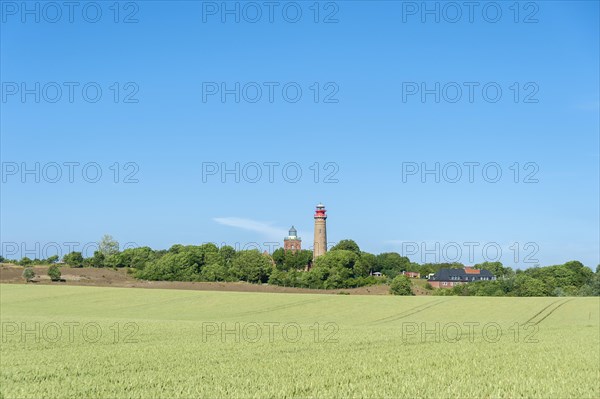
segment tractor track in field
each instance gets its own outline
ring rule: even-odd
[[[283,310],[294,307],[322,301],[327,298],[316,298],[314,299],[304,300],[290,303],[271,307],[257,310],[255,311],[250,311],[242,312],[230,315],[231,316],[236,317],[252,315],[272,312],[275,311]]]
[[[555,311],[562,306],[573,299],[568,299],[566,300],[558,300],[554,301],[543,308],[534,315],[527,320],[523,325],[527,324],[532,323],[535,325],[537,325],[549,316]],[[556,304],[556,303],[560,303],[555,307],[553,308],[544,315],[538,320],[534,322],[535,319],[539,316],[543,314],[547,309]]]
[[[551,310],[543,317],[541,319],[534,323],[534,325],[538,325],[540,323],[548,317],[553,313],[559,308],[568,302],[572,301],[574,299],[568,299],[561,303]]]
[[[390,316],[380,319],[374,321],[368,324],[379,324],[386,323],[399,320],[404,318],[421,312],[445,302],[449,301],[451,299],[441,299],[443,300],[438,300],[431,303],[420,305],[406,310],[395,315]]]
[[[524,323],[522,324],[528,324],[545,310],[554,304],[560,301],[561,300],[557,300],[552,302],[543,308],[529,319]]]

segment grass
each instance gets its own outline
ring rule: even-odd
[[[218,292],[60,286],[0,285],[2,336],[0,352],[0,398],[64,398],[95,397],[111,398],[230,397],[405,397],[600,398],[600,303],[598,298],[513,298],[360,296]],[[25,327],[32,331],[26,336],[20,334]],[[72,342],[69,338],[69,324],[73,327]]]

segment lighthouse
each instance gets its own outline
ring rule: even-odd
[[[325,207],[321,202],[316,207],[314,218],[314,241],[313,256],[313,260],[322,255],[327,251],[326,219],[327,219]]]
[[[287,253],[287,251],[292,251],[290,252],[294,253],[298,251],[301,250],[301,238],[297,236],[297,230],[296,230],[293,225],[289,231],[289,235],[284,240],[284,249]]]

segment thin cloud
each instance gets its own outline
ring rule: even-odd
[[[269,239],[279,241],[288,235],[288,230],[275,226],[270,222],[262,222],[249,219],[233,217],[223,217],[221,218],[213,218],[214,221],[222,225],[237,228],[248,231],[256,232]]]

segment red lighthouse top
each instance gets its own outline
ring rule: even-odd
[[[320,203],[316,206],[316,209],[314,217],[317,218],[322,218],[326,219],[327,218],[326,214],[326,210],[324,205]]]

